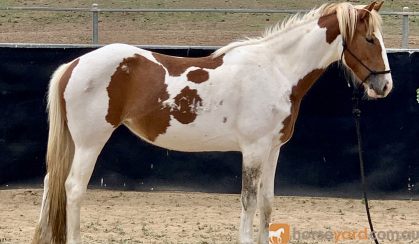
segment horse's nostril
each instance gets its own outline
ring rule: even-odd
[[[389,89],[389,82],[387,82],[383,88],[383,92],[386,93]]]

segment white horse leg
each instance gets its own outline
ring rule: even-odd
[[[52,234],[50,229],[48,226],[48,216],[49,208],[47,200],[48,186],[49,176],[48,172],[44,178],[44,188],[42,200],[41,205],[41,209],[37,227],[36,228],[35,234],[34,238],[33,243],[46,243],[45,240],[50,240],[51,238],[51,234]]]
[[[253,222],[254,216],[257,206],[257,195],[259,188],[260,179],[262,167],[263,162],[266,161],[269,151],[266,150],[266,148],[270,148],[270,144],[262,143],[258,143],[246,147],[242,149],[243,157],[242,180],[241,202],[242,206],[240,228],[240,243],[244,244],[248,244],[253,243]]]
[[[41,222],[44,215],[46,214],[44,208],[48,206],[44,205],[46,204],[46,200],[48,189],[48,184],[49,174],[47,173],[44,178],[43,185],[44,183],[44,188],[42,200],[41,205],[41,212],[39,221]]]
[[[72,244],[81,243],[80,228],[80,212],[81,202],[86,192],[88,184],[98,157],[103,147],[110,137],[114,129],[100,126],[94,126],[85,121],[83,121],[88,123],[81,124],[80,120],[76,127],[83,129],[70,128],[74,142],[75,148],[73,161],[69,173],[65,182],[66,197],[67,237],[67,243]]]
[[[72,244],[81,243],[80,226],[80,212],[81,202],[85,193],[98,156],[103,146],[91,147],[78,147],[76,144],[74,159],[67,179],[65,183],[67,202],[66,215],[67,213],[67,243]]]
[[[274,187],[275,173],[278,159],[279,155],[280,149],[279,147],[274,147],[271,151],[268,159],[262,166],[262,172],[261,179],[260,188],[258,196],[258,200],[260,215],[260,225],[258,241],[261,244],[268,243],[268,236],[269,232],[268,230],[271,219],[272,205],[274,197]]]

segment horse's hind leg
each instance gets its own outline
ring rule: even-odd
[[[80,205],[85,192],[93,170],[97,157],[100,152],[100,148],[90,148],[76,147],[75,152],[73,163],[67,179],[65,183],[66,194],[67,198],[67,207],[66,211],[67,219],[67,242],[72,244],[73,243],[81,243],[80,230]]]
[[[42,240],[50,240],[51,238],[51,232],[48,226],[48,208],[49,208],[47,199],[49,175],[48,172],[44,178],[44,188],[42,200],[41,204],[41,208],[40,215],[33,240],[32,243],[45,243],[47,242]]]
[[[98,131],[74,136],[75,152],[71,168],[68,176],[66,180],[65,185],[67,200],[66,212],[67,218],[67,243],[71,244],[76,243],[81,243],[80,228],[80,212],[81,202],[86,191],[88,183],[92,174],[97,158],[106,142],[109,138],[112,132],[108,130],[103,131]]]
[[[260,213],[260,223],[259,236],[258,243],[268,243],[268,230],[271,219],[272,205],[274,197],[274,187],[275,173],[278,159],[279,155],[280,149],[279,147],[273,147],[270,152],[269,159],[263,163],[262,167],[262,171],[260,187],[258,197],[258,201]]]

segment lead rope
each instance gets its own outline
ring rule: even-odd
[[[379,244],[378,240],[376,236],[370,214],[368,201],[367,194],[367,185],[365,177],[364,164],[362,150],[362,140],[360,124],[361,111],[359,107],[361,92],[360,94],[359,88],[367,81],[370,76],[375,75],[382,74],[386,74],[391,72],[391,70],[377,71],[371,69],[360,60],[354,53],[350,51],[345,41],[342,44],[343,47],[341,55],[341,62],[343,62],[343,57],[345,50],[359,63],[365,68],[369,71],[368,76],[362,81],[360,85],[353,84],[353,93],[352,100],[353,104],[352,113],[355,121],[356,127],[358,146],[358,150],[360,166],[361,181],[363,190],[364,203],[367,215],[369,225],[371,233],[371,236],[376,244]]]
[[[371,76],[391,73],[391,69],[379,71],[374,70],[369,67],[349,49],[347,45],[345,40],[343,40],[342,45],[341,61],[343,64],[344,60],[343,58],[345,51],[349,53],[353,58],[367,70],[370,72],[362,81],[359,85],[353,84],[353,95],[352,100],[353,104],[353,108],[352,112],[355,120],[357,135],[359,156],[361,179],[363,191],[364,202],[365,206],[371,234],[374,240],[375,244],[379,244],[379,243],[374,230],[370,214],[367,196],[367,186],[365,177],[363,156],[362,151],[362,145],[360,123],[361,111],[359,107],[360,99],[361,93],[360,95],[359,89]]]
[[[375,244],[379,244],[378,240],[375,233],[372,221],[370,214],[368,201],[367,194],[367,185],[365,177],[364,166],[363,156],[362,151],[362,141],[360,123],[361,111],[359,107],[359,101],[360,93],[358,89],[354,87],[352,101],[353,102],[353,106],[352,113],[355,121],[356,127],[357,136],[360,167],[361,180],[362,184],[363,192],[364,203],[366,211],[370,229],[371,233],[371,235],[375,243]]]
[[[375,233],[371,218],[370,209],[368,204],[367,189],[367,184],[365,178],[364,163],[364,159],[362,153],[362,147],[361,124],[360,122],[361,118],[361,110],[359,107],[359,102],[361,95],[360,90],[359,92],[359,87],[366,82],[371,75],[384,74],[390,73],[391,70],[378,71],[372,70],[366,65],[353,53],[349,50],[345,42],[341,43],[343,47],[342,52],[340,59],[343,63],[343,55],[346,50],[358,63],[359,63],[369,71],[368,76],[363,80],[361,84],[357,86],[357,85],[353,84],[352,107],[352,114],[354,117],[356,128],[356,132],[358,140],[358,150],[359,164],[359,168],[361,175],[361,180],[362,188],[364,199],[365,209],[367,213],[368,223],[370,227],[371,236],[374,240],[375,244],[380,244]]]

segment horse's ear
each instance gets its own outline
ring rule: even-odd
[[[368,17],[369,17],[370,12],[374,9],[377,4],[377,2],[373,1],[375,2],[373,2],[366,6],[362,9],[360,10],[359,17],[360,19],[364,19]]]
[[[374,9],[374,10],[378,12],[382,6],[384,2],[385,1],[381,1],[381,2],[375,4]]]

